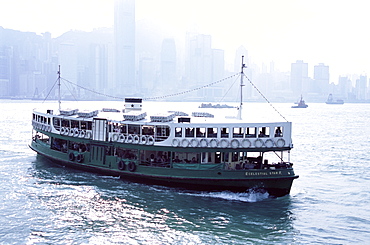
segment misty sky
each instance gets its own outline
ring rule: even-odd
[[[153,23],[158,23],[165,36],[184,39],[186,31],[212,35],[212,47],[225,50],[225,55],[227,62],[232,63],[237,48],[242,45],[247,49],[254,62],[260,65],[263,61],[267,64],[273,60],[276,68],[281,71],[290,71],[290,64],[298,60],[303,60],[309,64],[309,75],[312,76],[313,66],[322,63],[330,66],[331,82],[337,83],[338,75],[357,74],[367,74],[370,69],[370,35],[367,26],[370,22],[370,18],[367,1],[353,0],[349,1],[321,0],[300,1],[288,0],[219,0],[136,0],[136,21],[148,20]],[[56,37],[69,30],[78,30],[89,31],[99,27],[112,27],[114,18],[114,0],[0,0],[0,26],[11,29],[35,32],[39,34],[48,31],[52,33],[52,37]]]

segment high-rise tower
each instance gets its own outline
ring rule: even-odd
[[[116,0],[115,3],[114,29],[115,49],[115,86],[117,93],[123,96],[127,96],[135,94],[137,91],[135,76],[135,0]]]

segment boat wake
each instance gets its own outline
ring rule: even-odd
[[[263,200],[269,198],[269,193],[267,192],[261,192],[252,190],[248,192],[238,193],[236,193],[227,191],[217,192],[211,192],[191,193],[186,193],[187,195],[205,197],[215,198],[228,200],[231,201],[237,201],[253,203],[254,202],[258,202]]]

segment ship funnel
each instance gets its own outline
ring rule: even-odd
[[[125,112],[127,112],[133,110],[138,111],[142,110],[142,98],[125,98]]]

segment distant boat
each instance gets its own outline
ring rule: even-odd
[[[201,108],[234,108],[236,107],[225,104],[216,104],[214,105],[210,103],[203,103],[198,107]]]
[[[331,94],[330,93],[326,102],[326,104],[344,104],[344,100],[340,99],[336,99],[336,100],[333,99],[333,95]]]
[[[298,102],[296,106],[292,106],[292,108],[307,108],[308,106],[303,99],[302,94],[299,102]]]

